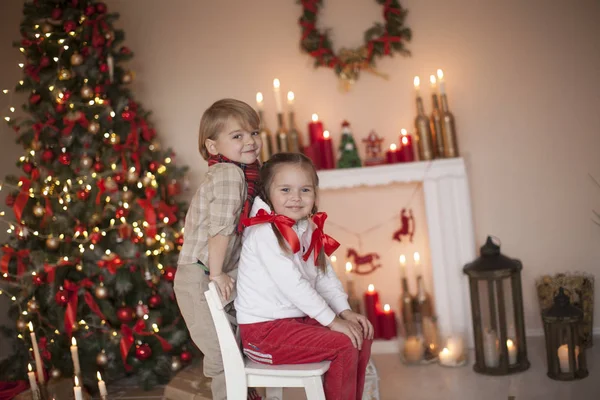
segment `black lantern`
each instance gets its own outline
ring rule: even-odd
[[[474,261],[466,265],[463,270],[469,278],[474,340],[475,346],[475,361],[474,370],[479,373],[490,375],[505,375],[527,370],[530,365],[527,356],[524,321],[521,278],[522,263],[518,260],[510,258],[500,253],[500,246],[493,241],[492,237],[488,236],[485,245],[481,247],[481,256]]]
[[[548,377],[557,380],[574,380],[584,378],[588,376],[585,353],[585,346],[582,342],[582,336],[580,331],[582,326],[583,312],[578,308],[570,304],[569,297],[564,293],[564,289],[560,287],[559,292],[555,298],[553,306],[544,311],[542,316],[544,327],[548,367]]]

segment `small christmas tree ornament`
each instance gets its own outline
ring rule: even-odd
[[[182,366],[182,364],[179,358],[175,356],[173,356],[171,362],[171,370],[174,372],[176,372],[180,370]]]
[[[94,92],[92,88],[90,86],[86,85],[84,85],[81,89],[80,93],[83,99],[90,99],[94,96]]]
[[[122,81],[122,83],[127,84],[132,82],[134,78],[134,76],[133,72],[129,71],[128,71],[124,73],[121,79]]]
[[[100,129],[100,125],[98,122],[94,121],[93,121],[89,123],[88,128],[88,132],[94,134],[98,133]]]
[[[117,317],[121,323],[128,323],[132,321],[133,319],[134,313],[131,307],[125,306],[121,306],[117,311]]]
[[[27,302],[27,308],[30,313],[34,313],[38,311],[39,309],[39,302],[34,298],[33,298]]]
[[[56,379],[55,380],[60,378],[62,374],[60,370],[57,368],[52,368],[50,371],[50,375],[52,379]]]
[[[142,361],[149,359],[152,355],[152,351],[150,347],[147,343],[144,343],[136,347],[135,354],[136,358]]]
[[[58,75],[58,79],[62,81],[70,80],[72,77],[72,73],[69,69],[65,68],[61,68],[59,71]]]
[[[342,124],[342,135],[338,151],[339,155],[337,166],[339,168],[355,168],[361,166],[361,162],[355,142],[351,131],[349,122],[345,121]]]
[[[382,148],[382,142],[385,140],[379,136],[375,131],[371,131],[368,136],[361,141],[366,144],[366,155],[365,166],[369,166],[378,165],[384,164],[386,160],[383,156]]]
[[[22,332],[26,330],[28,327],[28,322],[20,318],[18,320],[17,318],[16,326],[17,330]]]
[[[74,66],[78,66],[82,64],[84,59],[82,55],[80,54],[81,53],[75,52],[71,55],[70,59],[71,65]]]
[[[92,158],[88,156],[83,156],[80,160],[80,164],[81,168],[88,169],[92,167],[94,162]]]
[[[49,236],[46,240],[46,247],[50,250],[55,250],[59,247],[60,243],[60,239],[56,237],[52,236]]]
[[[43,217],[45,213],[45,209],[40,203],[36,203],[38,204],[34,205],[33,210],[34,215],[39,218]]]
[[[160,306],[162,302],[162,297],[161,299],[160,295],[154,294],[148,300],[148,304],[150,308],[156,308]]]
[[[191,361],[192,359],[192,354],[190,351],[186,350],[185,350],[180,354],[181,361],[185,363],[187,363]]]
[[[96,364],[99,366],[106,366],[108,363],[108,357],[104,349],[97,355],[96,360]]]
[[[96,298],[101,299],[106,299],[108,296],[108,291],[107,289],[102,282],[96,287],[95,292],[95,294]]]

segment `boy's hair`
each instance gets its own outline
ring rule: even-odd
[[[270,199],[269,190],[279,166],[285,165],[294,164],[309,172],[312,178],[315,194],[318,195],[318,188],[319,180],[315,166],[309,158],[303,154],[299,153],[277,153],[264,163],[260,171],[260,188],[259,193],[260,197],[266,201],[273,211],[273,206]],[[290,248],[280,232],[273,223],[272,228],[282,250],[287,253],[290,253]],[[326,260],[324,251],[322,248],[317,259],[316,266],[318,270],[325,272],[326,268]],[[318,211],[316,203],[310,213],[313,214]]]
[[[203,113],[200,124],[199,133],[199,150],[203,158],[207,160],[210,155],[205,146],[206,139],[215,140],[219,134],[223,129],[229,118],[235,118],[243,128],[249,131],[253,131],[259,129],[259,117],[255,110],[245,102],[239,100],[227,98],[228,99],[222,99],[214,103]]]

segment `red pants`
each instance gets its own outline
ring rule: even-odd
[[[239,325],[245,355],[251,360],[265,364],[298,364],[320,362],[327,360],[331,361],[330,367],[324,378],[324,391],[327,400],[362,400],[366,369],[371,351],[371,340],[364,340],[361,351],[355,348],[347,336],[323,326],[313,319],[305,317],[284,319],[260,323]]]

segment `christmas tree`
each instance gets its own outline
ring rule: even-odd
[[[20,26],[21,40],[14,44],[24,55],[23,77],[15,89],[28,95],[22,118],[8,119],[25,151],[16,164],[24,171],[17,177],[7,177],[3,186],[8,191],[7,204],[14,212],[0,265],[2,294],[13,299],[10,314],[15,326],[4,329],[4,333],[15,342],[15,353],[0,366],[1,380],[26,379],[27,364],[36,365],[30,353],[32,342],[28,326],[35,332],[44,369],[51,378],[73,377],[74,369],[70,348],[75,337],[81,366],[81,378],[89,388],[95,388],[97,370],[108,381],[134,373],[145,388],[168,381],[173,372],[191,358],[188,334],[175,300],[172,285],[179,250],[183,240],[183,220],[187,206],[173,198],[180,192],[185,169],[174,166],[172,151],[161,146],[149,121],[149,114],[133,97],[127,86],[135,76],[124,64],[134,55],[123,45],[124,33],[113,26],[119,14],[108,12],[105,3],[88,0],[36,0],[24,4],[24,15]]]
[[[355,142],[350,129],[350,125],[346,120],[342,124],[342,135],[338,151],[339,156],[337,166],[339,168],[352,168],[361,166],[361,162]]]

